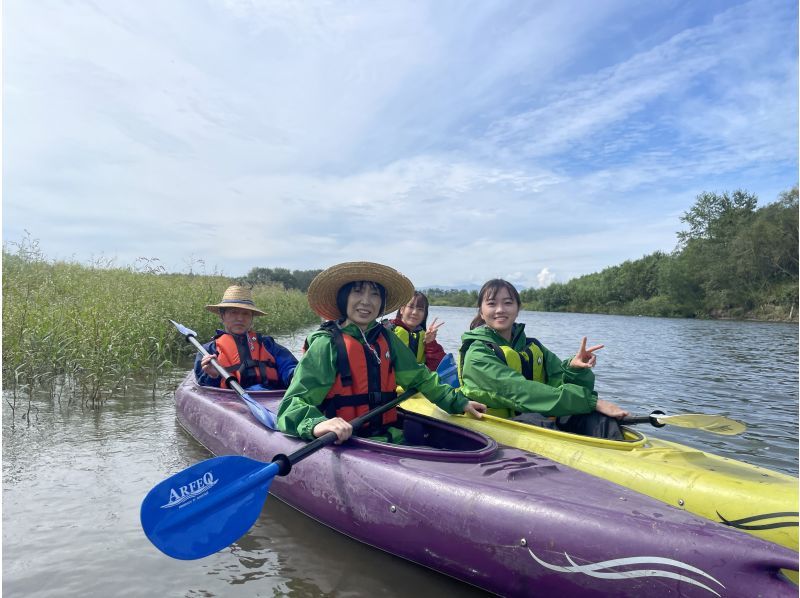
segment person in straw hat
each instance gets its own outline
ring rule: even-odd
[[[406,388],[416,388],[431,401],[450,413],[470,413],[479,418],[486,406],[469,400],[450,386],[440,382],[437,375],[426,368],[397,336],[375,320],[384,314],[396,310],[413,296],[414,288],[407,278],[390,267],[370,262],[347,262],[328,268],[315,277],[308,289],[308,305],[327,322],[307,338],[305,351],[278,411],[278,427],[285,433],[308,439],[319,437],[328,432],[335,432],[340,444],[354,433],[350,421],[374,407],[395,399],[397,383]],[[395,425],[398,420],[397,410],[392,409],[384,414],[382,420],[368,422],[358,433],[375,439],[398,443],[405,442],[402,431]]]
[[[211,358],[215,356],[219,363],[235,376],[242,387],[249,390],[284,389],[289,385],[298,362],[292,353],[269,336],[259,334],[252,329],[254,317],[265,315],[254,303],[251,289],[243,286],[234,285],[227,288],[220,303],[205,306],[207,310],[219,315],[224,330],[218,330],[213,340],[204,345],[211,356],[205,357],[198,353],[195,363],[195,373],[198,384],[226,388],[226,383],[211,364]]]

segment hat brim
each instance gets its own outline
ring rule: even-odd
[[[267,314],[249,304],[233,302],[229,302],[221,304],[207,305],[206,304],[205,309],[220,316],[220,308],[235,308],[244,309],[253,312],[253,316],[262,316]]]
[[[369,281],[379,283],[386,291],[386,299],[384,309],[384,313],[392,312],[407,302],[414,295],[414,287],[410,280],[401,273],[390,267],[377,263],[360,261],[342,263],[331,267],[323,271],[314,278],[309,286],[307,294],[308,302],[312,310],[326,320],[336,320],[346,315],[340,313],[336,301],[338,291],[347,283],[359,281]]]

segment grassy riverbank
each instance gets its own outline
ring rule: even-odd
[[[14,398],[33,390],[48,392],[55,399],[97,405],[113,394],[121,394],[134,378],[151,383],[185,356],[192,354],[192,349],[167,320],[173,319],[197,331],[199,339],[204,342],[210,338],[218,324],[218,318],[204,309],[204,305],[218,302],[227,286],[236,282],[229,277],[139,272],[132,268],[102,268],[45,260],[35,242],[19,247],[16,252],[3,251],[3,387]],[[288,333],[317,321],[317,317],[308,307],[304,294],[274,286],[256,286],[254,290],[255,301],[268,314],[256,320],[258,330],[268,334]]]

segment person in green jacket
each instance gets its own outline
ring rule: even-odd
[[[516,322],[521,302],[516,288],[506,280],[494,279],[484,284],[478,295],[478,313],[467,332],[462,335],[460,378],[462,392],[469,398],[487,404],[487,413],[585,435],[616,439],[623,439],[617,420],[630,414],[613,403],[599,398],[594,390],[595,377],[591,369],[596,363],[596,353],[603,345],[588,347],[584,336],[577,354],[563,361],[535,339],[525,336],[525,324]]]
[[[416,357],[400,339],[375,320],[401,306],[415,290],[407,278],[392,268],[371,262],[347,262],[324,270],[310,283],[307,299],[312,309],[327,321],[307,339],[305,352],[296,369],[278,410],[278,428],[285,433],[307,439],[319,437],[328,432],[337,433],[337,444],[347,440],[354,431],[349,421],[375,407],[396,397],[396,385],[416,389],[448,413],[470,413],[479,418],[486,405],[467,399],[462,393],[439,381],[438,376],[416,361]],[[362,427],[358,434],[398,444],[404,442],[403,432],[397,426],[397,413],[392,409],[379,419]]]

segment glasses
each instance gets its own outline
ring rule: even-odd
[[[426,308],[414,305],[406,305],[405,308],[406,309],[410,311],[415,311],[424,312]]]

